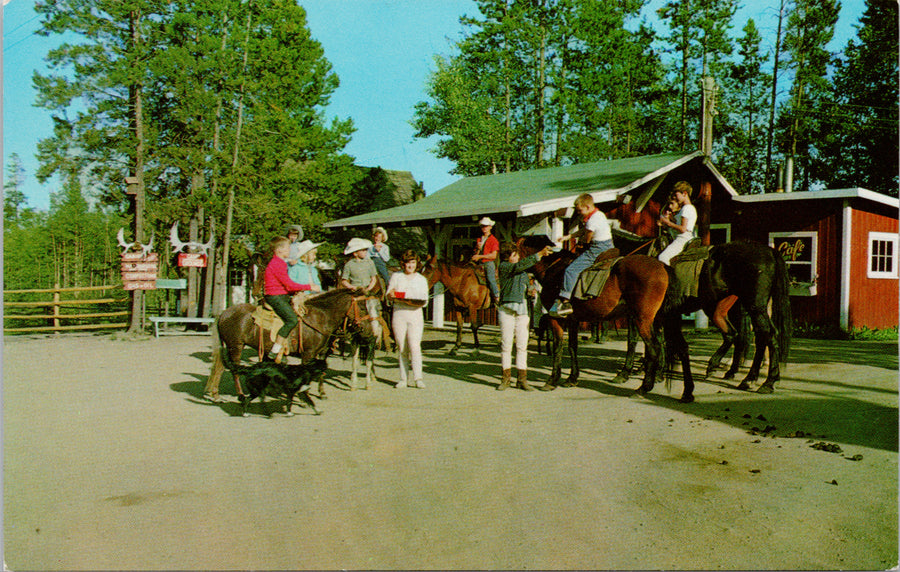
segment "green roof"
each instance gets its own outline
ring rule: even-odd
[[[464,178],[413,203],[328,222],[325,227],[388,225],[407,222],[443,220],[456,218],[511,213],[520,216],[549,212],[572,205],[574,198],[583,193],[597,194],[607,192],[617,194],[634,188],[702,155],[699,151],[688,154],[679,152],[549,168]]]

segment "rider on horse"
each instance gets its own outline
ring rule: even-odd
[[[291,242],[287,237],[279,236],[271,240],[269,250],[274,253],[265,270],[264,277],[264,297],[266,301],[283,321],[282,327],[278,330],[275,343],[268,355],[268,359],[280,362],[282,349],[290,346],[287,338],[298,323],[298,317],[291,303],[291,294],[301,291],[307,291],[313,288],[309,285],[301,285],[291,280],[288,274],[287,259],[290,254]]]

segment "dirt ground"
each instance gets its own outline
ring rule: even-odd
[[[295,407],[296,416],[239,416],[229,375],[223,382],[224,404],[207,403],[200,398],[210,364],[209,335],[128,338],[108,335],[5,338],[3,358],[4,564],[10,570],[201,569],[885,569],[898,565],[898,344],[797,340],[786,373],[772,396],[740,392],[718,375],[697,385],[695,404],[679,404],[680,378],[643,398],[634,395],[639,377],[622,386],[609,384],[625,350],[622,339],[582,344],[582,385],[550,392],[494,391],[500,369],[496,331],[482,331],[482,356],[448,357],[450,331],[427,330],[425,337],[425,389],[396,390],[381,381],[366,391],[346,391],[349,361],[335,357],[321,417]],[[697,373],[717,343],[712,335],[690,336]],[[534,355],[532,344],[530,380],[540,385],[548,376],[549,357]],[[397,378],[395,355],[378,352],[377,374],[393,383]]]

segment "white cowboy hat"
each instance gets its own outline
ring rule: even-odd
[[[309,240],[304,240],[299,243],[297,249],[298,253],[297,256],[301,257],[320,246],[323,243],[314,243]]]
[[[384,227],[378,226],[373,229],[372,233],[373,237],[377,233],[381,233],[383,236],[383,241],[388,241],[388,233],[386,229]]]
[[[348,243],[344,251],[345,255],[353,253],[360,250],[365,250],[372,246],[373,243],[369,239],[356,238],[352,238]]]
[[[479,221],[479,225],[482,226],[493,226],[495,225],[495,221],[486,216]]]

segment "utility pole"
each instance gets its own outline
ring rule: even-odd
[[[715,110],[717,86],[714,79],[705,71],[702,81],[702,110],[700,144],[701,151],[704,156],[703,160],[708,163],[711,159],[713,136],[713,119],[716,114]],[[701,182],[696,199],[696,205],[698,213],[698,232],[702,245],[710,245],[710,239],[711,181],[705,179]]]

